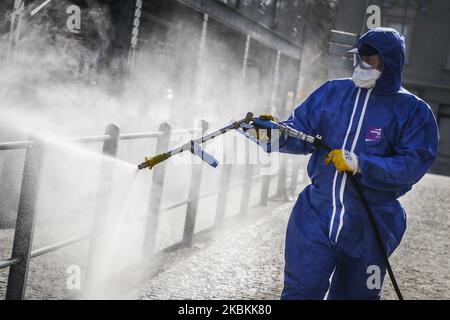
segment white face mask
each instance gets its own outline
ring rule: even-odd
[[[381,77],[382,72],[372,67],[362,60],[356,67],[354,71],[352,76],[352,80],[357,87],[361,88],[370,89],[376,86],[376,81]]]

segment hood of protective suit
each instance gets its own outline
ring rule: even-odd
[[[396,93],[400,90],[402,81],[402,74],[405,58],[405,39],[400,33],[393,29],[389,28],[375,28],[364,34],[359,40],[357,46],[359,51],[364,44],[369,44],[378,51],[382,58],[383,64],[383,71],[381,76],[377,81],[376,85],[373,90],[373,94],[378,95],[392,95]]]

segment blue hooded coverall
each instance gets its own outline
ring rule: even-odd
[[[351,79],[343,79],[328,81],[314,92],[298,107],[284,124],[295,129],[314,136],[321,135],[325,143],[333,149],[346,149],[358,155],[361,173],[356,176],[373,212],[389,256],[399,244],[406,229],[406,214],[397,199],[406,193],[423,177],[437,156],[438,140],[438,130],[433,112],[425,102],[401,87],[401,76],[404,63],[405,42],[401,34],[392,29],[376,28],[363,35],[358,42],[358,49],[364,44],[369,44],[379,52],[383,61],[383,71],[374,88],[369,90],[357,88]],[[373,272],[371,266],[379,266],[382,284],[386,270],[367,215],[354,187],[349,181],[346,173],[340,174],[333,165],[325,166],[324,159],[327,153],[323,150],[313,150],[310,144],[293,138],[281,137],[280,142],[280,152],[295,154],[312,154],[307,169],[311,182],[299,196],[293,209],[288,223],[285,246],[285,281],[281,299],[380,299],[381,289],[366,285]]]

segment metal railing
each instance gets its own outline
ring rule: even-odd
[[[102,247],[97,235],[104,234],[103,225],[108,211],[106,207],[97,208],[91,233],[59,242],[36,250],[31,251],[35,223],[37,195],[40,178],[45,143],[37,138],[30,137],[28,141],[8,142],[0,142],[0,150],[11,150],[26,149],[25,158],[14,236],[11,258],[0,262],[0,269],[10,267],[6,292],[6,299],[24,299],[30,259],[61,249],[82,241],[91,240],[88,255],[88,270],[87,279],[89,279],[89,266]],[[159,216],[162,213],[186,205],[186,215],[182,240],[180,244],[184,246],[191,246],[193,240],[199,200],[207,197],[218,196],[213,228],[220,228],[224,221],[228,194],[230,189],[239,186],[243,186],[239,212],[242,217],[247,215],[250,197],[254,180],[262,178],[259,206],[264,206],[268,205],[270,184],[273,176],[263,175],[255,175],[253,165],[246,165],[244,179],[231,183],[232,164],[225,164],[221,174],[219,189],[201,194],[200,189],[202,177],[202,164],[192,164],[188,199],[162,208],[161,203],[166,166],[163,162],[153,170],[148,210],[146,216],[141,218],[147,220],[145,227],[144,252],[150,253],[149,258],[154,253]],[[161,124],[158,132],[154,132],[127,134],[120,134],[120,129],[115,125],[111,124],[106,127],[104,135],[69,139],[70,142],[85,143],[103,142],[103,155],[116,158],[119,140],[156,139],[156,153],[167,151],[172,136],[205,132],[208,127],[207,121],[202,121],[199,128],[180,130],[172,130],[169,124],[165,123]],[[287,171],[285,164],[280,167],[277,191],[278,196],[286,195],[287,190],[294,192],[298,184],[297,178],[300,168],[299,163],[294,162],[290,184],[286,189],[285,182]],[[100,188],[103,196],[107,193],[111,196],[112,191],[108,185],[108,162],[103,162],[101,167]]]

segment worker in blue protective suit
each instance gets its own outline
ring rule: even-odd
[[[334,150],[329,153],[323,150],[313,150],[311,144],[289,137],[280,136],[280,152],[295,154],[312,154],[307,169],[312,183],[300,194],[291,214],[287,229],[285,248],[285,281],[281,299],[379,299],[386,269],[367,215],[353,185],[349,182],[348,175],[354,175],[359,182],[373,212],[388,255],[392,254],[399,244],[406,229],[406,213],[397,199],[405,194],[424,176],[436,157],[438,144],[438,129],[432,110],[425,102],[401,87],[405,50],[404,36],[392,29],[376,28],[363,35],[352,52],[356,55],[357,64],[352,79],[341,79],[326,82],[306,99],[283,124],[313,136],[321,134],[324,142]],[[378,285],[372,276],[377,276],[377,272],[380,277]]]

